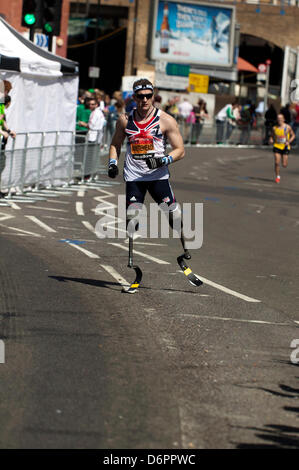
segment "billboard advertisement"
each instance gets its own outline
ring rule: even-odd
[[[215,4],[214,5],[195,2],[191,0],[181,1],[168,1],[156,0],[154,9],[152,29],[152,34],[150,50],[151,59],[176,63],[197,64],[216,66],[228,67],[233,65],[233,54],[235,19],[235,8],[233,7]]]

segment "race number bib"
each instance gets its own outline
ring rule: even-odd
[[[281,144],[285,144],[286,142],[286,137],[284,136],[277,136],[277,143]]]
[[[153,137],[152,136],[148,136],[146,137],[136,137],[130,142],[131,152],[133,156],[144,155],[150,155],[154,153],[155,154]]]

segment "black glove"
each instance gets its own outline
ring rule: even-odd
[[[115,178],[117,176],[119,172],[118,168],[116,164],[116,160],[110,160],[108,170],[108,176],[111,178]]]
[[[159,168],[163,166],[168,165],[173,162],[173,157],[169,155],[168,156],[160,157],[154,158],[156,157],[150,157],[145,160],[147,165],[149,169],[154,169]]]

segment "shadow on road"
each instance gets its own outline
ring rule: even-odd
[[[75,282],[87,285],[98,287],[106,288],[110,289],[115,290],[119,290],[119,284],[120,283],[100,280],[95,279],[77,278],[61,276],[49,276],[49,278],[54,279],[60,282]],[[115,289],[114,286],[118,288],[118,289]]]
[[[291,449],[299,448],[299,427],[280,424],[265,424],[263,428],[250,427],[242,428],[254,431],[257,438],[264,442],[258,443],[241,443],[237,444],[236,448],[241,449],[281,448],[293,448]],[[257,390],[261,390],[274,396],[280,397],[284,399],[299,399],[299,388],[294,388],[284,384],[279,384],[278,390],[274,390],[261,387],[256,387]],[[294,407],[287,406],[283,406],[283,411],[297,414],[296,415],[295,420],[299,419],[299,405]],[[293,422],[294,418],[290,416],[289,420]],[[296,366],[296,364],[285,363],[289,365]]]
[[[108,288],[108,289],[120,291],[121,284],[116,282],[112,282],[101,280],[95,279],[77,278],[61,276],[49,276],[49,278],[53,279],[60,282],[75,282],[96,287]],[[197,289],[195,290],[176,289],[170,288],[154,288],[147,286],[141,285],[138,290],[145,290],[165,292],[176,292],[197,295],[201,293],[195,286],[195,288],[191,287],[191,289]]]

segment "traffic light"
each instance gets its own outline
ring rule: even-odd
[[[24,26],[30,28],[34,27],[35,28],[40,27],[41,14],[42,4],[42,0],[23,0],[22,16],[22,20],[21,22],[22,26]]]
[[[62,3],[63,0],[43,0],[42,23],[41,27],[42,27],[44,34],[48,35],[52,35],[59,36],[60,32],[61,15]]]

